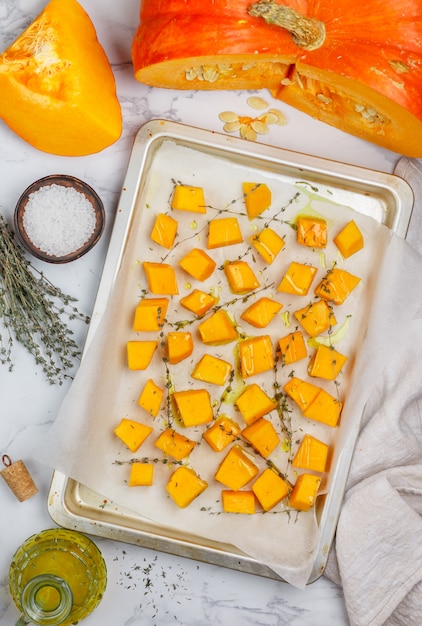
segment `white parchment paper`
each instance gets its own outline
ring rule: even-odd
[[[245,425],[233,402],[247,383],[257,382],[272,397],[293,374],[322,387],[345,402],[340,426],[335,429],[304,419],[291,403],[282,421],[277,410],[268,416],[278,431],[281,443],[269,459],[294,483],[298,474],[291,469],[291,459],[306,431],[333,446],[330,473],[324,477],[322,493],[328,492],[327,502],[332,502],[338,476],[344,477],[348,469],[342,462],[342,451],[350,435],[358,426],[360,417],[380,368],[392,357],[388,339],[394,331],[394,343],[405,337],[406,320],[412,319],[421,301],[419,290],[414,288],[414,277],[422,268],[421,258],[386,227],[352,207],[341,206],[319,196],[318,189],[298,180],[296,184],[278,174],[239,164],[166,141],[155,155],[144,186],[139,193],[115,286],[70,390],[42,447],[35,451],[35,457],[108,498],[165,527],[196,535],[206,544],[207,539],[232,544],[273,569],[287,581],[300,587],[306,584],[314,562],[319,526],[315,510],[298,514],[282,502],[270,512],[247,516],[222,513],[221,485],[212,478],[226,451],[216,455],[202,439],[203,426],[187,429],[180,425],[165,400],[159,416],[153,419],[136,402],[148,378],[167,389],[208,388],[216,415],[226,414]],[[195,287],[218,296],[218,306],[225,307],[236,322],[240,336],[270,335],[275,347],[280,338],[298,327],[292,313],[312,301],[313,289],[333,264],[362,278],[344,305],[334,308],[338,327],[348,327],[335,349],[349,357],[337,382],[308,378],[306,371],[308,359],[243,381],[237,373],[228,390],[193,380],[190,375],[198,359],[207,352],[236,364],[236,344],[208,347],[200,342],[194,317],[179,305],[178,299]],[[152,333],[135,333],[132,329],[135,306],[148,290],[142,261],[169,262],[176,268],[180,296],[172,298],[156,354],[147,371],[129,371],[126,364],[126,342],[132,339],[152,339]],[[179,510],[164,488],[176,465],[164,462],[153,441],[169,423],[198,444],[186,462],[209,484],[208,488],[187,509]],[[233,214],[238,218],[245,243],[208,251],[218,264],[215,273],[201,284],[177,267],[178,260],[193,247],[205,249],[208,220]],[[170,252],[156,245],[149,238],[157,213],[170,211],[169,202],[175,182],[204,187],[207,215],[172,211],[172,215],[179,223],[177,243]],[[328,221],[330,242],[324,253],[297,245],[293,223],[299,213],[317,213]],[[222,268],[225,261],[239,258],[248,261],[261,284],[256,293],[243,298],[230,293]],[[301,297],[277,293],[277,286],[292,260],[311,264],[319,270],[309,295]],[[284,307],[269,327],[260,331],[241,321],[239,313],[263,295],[278,299]],[[195,348],[192,356],[176,366],[164,366],[166,332],[182,325],[194,335]],[[134,456],[112,433],[123,416],[154,426],[154,432]],[[272,206],[259,218],[251,221],[246,217],[242,191],[243,181],[267,183],[272,192]],[[249,238],[268,225],[284,237],[287,245],[270,267],[248,245]],[[344,261],[331,239],[352,217],[357,222],[366,242],[363,250]],[[133,458],[154,460],[154,483],[152,487],[128,488],[129,467]],[[266,460],[256,458],[261,469],[266,468]]]

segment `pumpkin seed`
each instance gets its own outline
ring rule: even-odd
[[[235,113],[231,111],[225,111],[219,114],[219,119],[224,122],[233,122],[237,120],[238,120],[238,115]]]
[[[247,103],[250,107],[256,110],[262,110],[268,107],[268,103],[262,98],[254,96],[248,98]]]
[[[328,97],[321,93],[318,93],[317,96],[318,99],[325,104],[327,104],[327,105],[332,103],[332,99]]]
[[[257,139],[257,134],[250,125],[246,124],[242,124],[240,128],[240,134],[241,138],[250,141],[256,141]]]
[[[189,68],[189,69],[185,71],[185,76],[186,80],[191,81],[195,80],[197,78],[198,74],[198,69],[196,68]]]
[[[277,109],[271,108],[268,113],[277,117],[277,121],[275,123],[280,126],[285,126],[287,123],[287,119],[285,115],[281,111]]]
[[[269,132],[268,125],[263,122],[258,120],[253,120],[250,125],[251,129],[257,133],[258,134],[266,134]]]
[[[238,131],[241,127],[242,125],[240,121],[239,120],[235,120],[235,121],[225,123],[223,127],[223,131],[230,133]]]

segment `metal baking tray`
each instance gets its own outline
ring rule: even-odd
[[[342,204],[350,206],[384,224],[401,237],[405,238],[413,207],[413,192],[405,181],[396,176],[260,144],[250,143],[240,139],[163,120],[154,120],[141,127],[135,140],[117,211],[112,234],[85,346],[85,352],[104,312],[109,295],[113,288],[130,231],[136,204],[144,185],[149,166],[162,143],[169,140],[181,145],[218,157],[228,158],[240,165],[250,165],[311,185],[318,185],[318,195]],[[273,579],[281,579],[273,570],[242,552],[232,545],[211,541],[190,533],[176,531],[170,527],[159,526],[97,493],[62,473],[54,471],[48,498],[48,511],[53,520],[61,526],[80,530],[93,535],[109,538]],[[335,530],[346,483],[347,475],[359,429],[356,424],[342,451],[343,472],[336,478],[336,492],[328,513],[322,509],[317,514],[320,524],[315,560],[309,583],[318,579],[323,573]]]

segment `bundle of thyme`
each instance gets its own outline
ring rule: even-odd
[[[74,359],[80,357],[80,351],[72,332],[62,317],[67,316],[68,320],[80,320],[88,324],[89,318],[78,311],[75,305],[76,299],[64,293],[52,283],[28,261],[4,218],[0,214],[0,317],[4,325],[0,329],[0,362],[4,365],[9,365],[9,370],[13,370],[12,351],[15,339],[21,343],[35,359],[36,364],[41,367],[48,381],[52,384],[62,384],[66,378],[70,378],[69,370],[74,367]]]

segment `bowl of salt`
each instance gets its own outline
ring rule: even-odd
[[[17,236],[26,250],[39,259],[52,263],[66,263],[80,258],[95,246],[103,233],[105,218],[104,206],[98,194],[86,183],[72,176],[66,175],[50,175],[35,181],[23,192],[16,205],[14,220]]]

